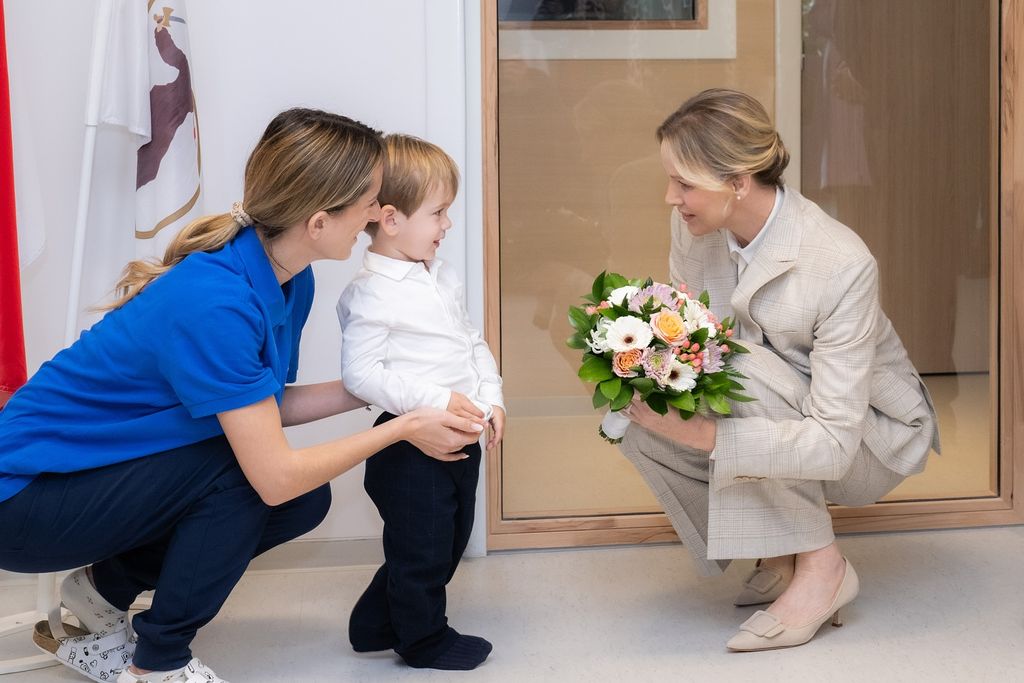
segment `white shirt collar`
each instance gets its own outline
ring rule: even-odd
[[[724,231],[730,254],[734,259],[741,258],[746,265],[752,262],[764,241],[764,237],[780,210],[784,196],[784,189],[777,186],[773,207],[764,224],[755,237],[745,247],[741,247],[732,232],[728,230]]]
[[[370,272],[377,273],[396,281],[401,281],[420,268],[422,262],[406,261],[389,257],[367,250],[364,255],[363,267]],[[420,271],[434,273],[441,262],[438,258],[432,261],[423,262],[427,267]]]

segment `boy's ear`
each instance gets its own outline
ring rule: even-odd
[[[383,230],[387,235],[392,237],[398,234],[403,217],[400,211],[394,205],[386,204],[381,207],[381,217],[378,223],[379,229]]]

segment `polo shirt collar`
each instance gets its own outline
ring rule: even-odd
[[[266,252],[254,228],[247,227],[242,229],[233,241],[233,246],[257,295],[266,305],[271,322],[275,326],[282,324],[291,307],[291,298],[286,299],[284,290],[278,282]]]
[[[396,281],[400,281],[417,272],[434,273],[440,260],[426,262],[427,269],[423,269],[420,262],[412,262],[392,258],[367,250],[364,255],[363,266],[368,271],[382,275]]]

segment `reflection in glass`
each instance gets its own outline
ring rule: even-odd
[[[932,393],[939,416],[945,455],[932,458],[924,475],[911,478],[889,497],[895,499],[986,496],[996,494],[996,452],[994,438],[994,368],[996,196],[997,74],[993,63],[997,47],[989,1],[966,4],[953,0],[804,0],[802,99],[802,192],[862,237],[880,264],[882,304]]]
[[[602,270],[668,277],[669,211],[663,200],[665,180],[654,135],[657,125],[689,95],[716,84],[746,89],[764,102],[773,101],[773,5],[759,0],[739,0],[738,11],[744,16],[737,33],[737,60],[504,60],[498,62],[499,213],[501,358],[509,420],[502,449],[502,514],[505,519],[660,512],[659,505],[633,466],[618,451],[595,435],[602,415],[591,407],[591,390],[576,377],[580,354],[564,345],[571,332],[566,313]]]

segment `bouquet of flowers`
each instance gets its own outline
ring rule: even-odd
[[[619,274],[602,272],[594,281],[591,293],[584,298],[586,305],[569,307],[569,320],[576,332],[566,341],[570,348],[585,350],[578,376],[585,381],[596,383],[593,398],[594,407],[611,406],[598,433],[610,443],[620,443],[630,420],[619,413],[637,395],[653,410],[662,415],[674,408],[684,420],[699,412],[731,413],[729,401],[755,400],[738,392],[744,388],[736,379],[745,377],[733,370],[728,361],[733,354],[749,352],[732,340],[734,322],[730,317],[719,322],[709,308],[709,297],[706,291],[694,299],[687,293],[685,283],[676,287],[647,280],[628,280]]]

